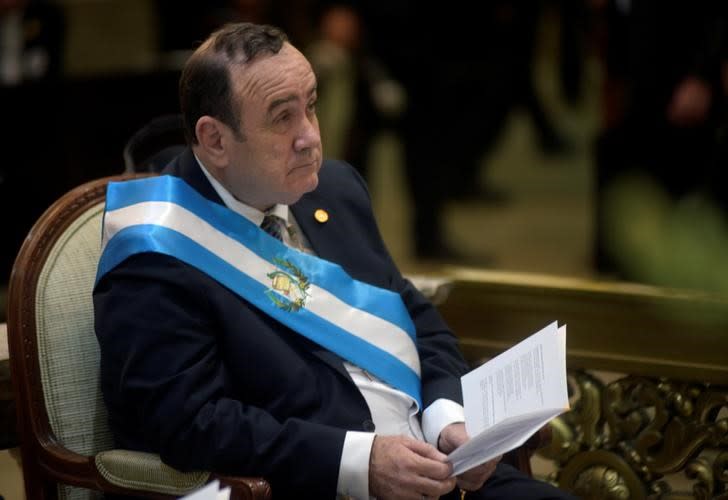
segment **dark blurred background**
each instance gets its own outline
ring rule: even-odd
[[[248,20],[278,24],[310,58],[319,76],[321,124],[326,155],[349,160],[367,177],[383,233],[397,262],[407,271],[427,270],[449,263],[497,269],[634,281],[728,293],[727,150],[728,43],[725,2],[574,0],[496,0],[480,3],[453,1],[427,7],[421,2],[399,0],[350,2],[297,1],[47,0],[0,0],[0,100],[1,126],[0,196],[3,236],[0,259],[0,286],[5,286],[15,256],[29,228],[54,199],[81,182],[124,171],[122,150],[132,134],[156,116],[177,112],[177,77],[187,55],[213,29],[228,21]]]

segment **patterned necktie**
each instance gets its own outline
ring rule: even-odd
[[[285,222],[280,216],[269,214],[264,217],[263,223],[262,221],[260,228],[278,240],[283,241],[282,237],[284,228]]]

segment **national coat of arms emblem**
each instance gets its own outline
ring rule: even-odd
[[[266,291],[266,294],[277,307],[288,312],[296,312],[305,306],[306,300],[309,295],[308,290],[310,286],[309,280],[297,266],[290,261],[274,257],[273,262],[282,269],[277,269],[267,274],[267,277],[271,279],[271,288]]]

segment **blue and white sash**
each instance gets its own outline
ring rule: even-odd
[[[172,256],[200,270],[288,327],[364,369],[412,397],[421,408],[420,362],[416,346],[415,328],[400,296],[396,293],[354,280],[338,265],[288,247],[242,216],[223,206],[206,199],[179,178],[170,175],[108,184],[103,230],[102,251],[96,281],[133,254],[154,252]]]

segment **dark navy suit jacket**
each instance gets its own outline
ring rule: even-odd
[[[241,475],[262,475],[269,480],[277,497],[334,498],[346,430],[374,431],[370,413],[363,397],[350,378],[340,358],[280,324],[202,272],[171,257],[149,253],[132,256],[102,278],[94,290],[95,326],[101,350],[101,381],[113,433],[120,448],[158,452],[166,463],[183,470],[204,470]],[[319,187],[290,207],[317,256],[339,264],[354,278],[399,293],[416,325],[418,349],[422,366],[422,394],[425,408],[436,399],[445,398],[461,402],[460,377],[467,369],[451,332],[433,306],[400,273],[386,250],[375,222],[366,185],[348,164],[325,160],[320,173]],[[222,202],[198,166],[191,151],[187,150],[162,173],[179,176],[209,200]],[[312,214],[321,207],[331,216],[327,223],[317,223]]]

